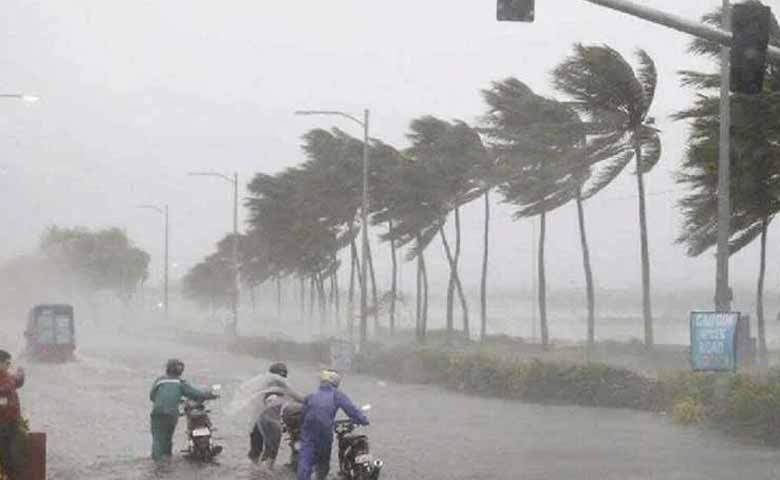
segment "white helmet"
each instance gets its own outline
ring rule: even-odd
[[[320,379],[321,383],[326,383],[331,385],[336,388],[340,387],[341,380],[341,376],[338,371],[331,369],[324,369],[320,374]]]

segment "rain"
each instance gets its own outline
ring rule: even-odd
[[[0,28],[0,196],[4,202],[0,248],[0,480],[141,479],[300,479],[309,459],[333,479],[777,479],[780,441],[780,277],[774,216],[780,209],[780,135],[775,92],[780,89],[778,3],[656,0],[647,11],[630,0],[361,1],[239,2],[84,0],[80,2],[6,0]],[[337,415],[318,429],[323,391]],[[169,425],[175,424],[170,455],[163,451]],[[289,418],[294,408],[304,409],[298,427]],[[281,436],[274,460],[274,434]]]

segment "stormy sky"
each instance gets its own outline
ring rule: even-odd
[[[140,203],[170,204],[174,276],[179,276],[206,254],[230,227],[231,192],[228,183],[215,179],[187,177],[188,170],[237,171],[244,185],[256,171],[272,173],[302,161],[299,138],[308,128],[337,126],[357,136],[357,126],[327,118],[292,116],[299,108],[332,108],[358,113],[365,107],[372,109],[372,135],[402,148],[410,119],[427,114],[476,122],[485,109],[479,91],[492,81],[514,75],[542,94],[552,95],[549,71],[570,52],[573,42],[610,44],[632,60],[635,48],[645,48],[657,63],[659,83],[652,114],[662,132],[663,158],[646,180],[653,283],[657,290],[710,287],[715,264],[709,252],[698,259],[687,258],[682,247],[674,244],[682,221],[675,204],[681,193],[673,178],[685,149],[686,125],[669,119],[670,114],[690,104],[693,94],[680,86],[677,70],[713,67],[709,62],[686,53],[690,37],[577,0],[538,0],[535,24],[496,23],[494,0],[397,0],[390,2],[358,0],[232,1],[178,0],[5,0],[0,18],[0,93],[28,92],[40,95],[41,101],[32,105],[7,100],[0,102],[0,191],[3,230],[0,259],[32,250],[46,225],[121,226],[153,256],[152,277],[158,277],[163,223],[154,213],[133,208]],[[635,177],[626,171],[621,180],[585,204],[597,285],[606,288],[636,288],[640,281],[639,244]],[[492,217],[491,282],[495,289],[524,289],[531,283],[532,221],[512,221],[510,206],[497,206]],[[548,277],[551,289],[575,287],[583,283],[575,209],[567,206],[548,219]],[[478,202],[464,209],[464,281],[470,289],[478,287],[481,257],[482,207]],[[721,0],[653,0],[645,3],[693,19],[718,6]],[[737,287],[752,288],[757,271],[758,251],[752,246],[732,259],[732,271]],[[775,228],[771,229],[767,288],[776,289],[778,273]],[[447,270],[437,244],[431,254],[434,276],[441,282]],[[381,274],[388,263],[381,248],[378,259]]]

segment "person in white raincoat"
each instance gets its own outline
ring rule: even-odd
[[[250,450],[248,456],[254,462],[259,462],[267,463],[269,467],[273,467],[280,446],[282,434],[281,413],[282,407],[289,401],[303,402],[304,397],[291,388],[287,380],[288,369],[284,363],[274,363],[270,367],[268,372],[257,376],[243,383],[240,387],[228,409],[228,413],[233,415],[246,413],[251,418],[250,433]]]

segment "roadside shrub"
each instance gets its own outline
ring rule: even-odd
[[[625,368],[599,363],[575,364],[548,361],[515,359],[501,351],[479,347],[454,349],[441,344],[422,345],[406,344],[390,347],[374,343],[353,358],[353,367],[356,372],[405,383],[435,384],[472,394],[550,404],[569,404],[599,407],[626,408],[670,412],[676,422],[686,425],[709,423],[726,428],[727,431],[775,445],[780,445],[780,370],[774,370],[763,376],[721,373],[681,372],[650,378]],[[265,358],[318,363],[330,363],[330,341],[324,340],[304,344],[286,340],[254,338],[239,340],[230,346],[235,351]]]
[[[780,383],[773,381],[764,381],[746,376],[739,376],[734,383],[728,399],[728,411],[723,420],[727,427],[734,429],[740,434],[747,435],[766,443],[774,445],[780,444]]]
[[[684,425],[699,424],[704,422],[708,418],[706,406],[700,401],[692,397],[685,397],[674,404],[672,411],[673,419],[677,422]]]
[[[307,343],[302,343],[286,340],[276,339],[272,340],[258,337],[254,338],[241,338],[232,343],[230,347],[234,352],[276,360],[277,359],[283,360],[286,359],[296,361],[316,363],[329,363],[330,359],[330,347],[328,342],[323,341],[319,341]]]

